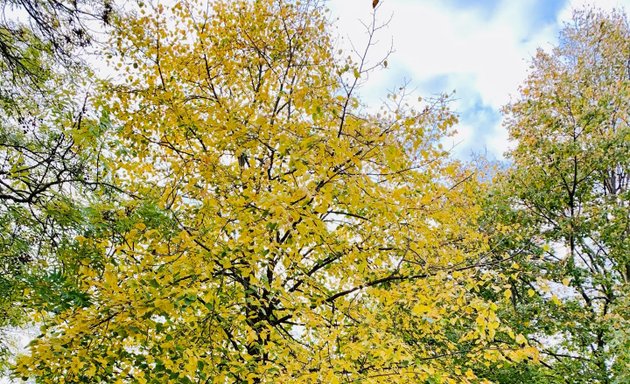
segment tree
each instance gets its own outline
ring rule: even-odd
[[[63,60],[66,64],[76,62],[75,49],[89,46],[94,38],[94,22],[98,21],[108,25],[115,15],[112,1],[84,0],[67,1],[63,0],[3,0],[0,6],[2,10],[2,16],[0,20],[0,55],[3,60],[3,65],[17,71],[32,72],[33,77],[38,77],[37,71],[32,71],[32,65],[38,66],[42,63],[33,62],[27,51],[33,48],[53,54],[56,60]]]
[[[630,274],[630,192],[629,188],[630,132],[627,115],[630,110],[630,32],[626,15],[619,11],[606,14],[589,9],[575,12],[572,22],[565,26],[560,36],[560,45],[550,52],[538,51],[533,61],[530,74],[517,99],[506,107],[507,127],[518,146],[508,154],[513,164],[489,198],[488,228],[495,233],[494,248],[511,255],[517,263],[505,263],[500,271],[512,277],[511,304],[504,311],[515,331],[522,332],[541,350],[543,367],[538,373],[542,382],[565,383],[620,383],[628,380],[628,302]]]
[[[21,325],[31,306],[55,308],[70,292],[68,284],[71,279],[72,261],[60,256],[83,225],[81,209],[96,189],[106,181],[107,175],[98,158],[104,147],[103,132],[107,125],[106,117],[95,116],[85,95],[89,86],[82,79],[90,79],[90,72],[77,58],[78,51],[90,43],[91,34],[85,25],[98,19],[105,21],[113,14],[109,3],[99,3],[18,0],[2,2],[2,18],[0,22],[0,327]],[[0,329],[0,369],[4,367],[7,345]],[[29,290],[45,296],[24,295]],[[37,304],[29,303],[32,297]]]
[[[141,3],[136,13],[121,18],[110,54],[121,71],[121,81],[107,85],[99,105],[110,111],[123,145],[106,160],[117,169],[115,184],[136,197],[106,209],[112,222],[75,240],[100,252],[105,261],[101,269],[86,263],[77,274],[87,301],[45,319],[43,335],[31,344],[31,355],[20,358],[15,374],[48,382],[304,382],[479,382],[470,368],[508,357],[515,360],[536,356],[529,348],[514,347],[508,342],[515,337],[497,318],[494,305],[483,294],[499,289],[488,278],[486,239],[477,232],[476,219],[481,212],[475,198],[481,187],[471,175],[450,159],[438,143],[455,120],[443,98],[428,101],[416,112],[395,94],[378,114],[368,114],[353,93],[372,67],[364,54],[357,62],[336,59],[324,11],[318,1],[213,1],[209,8],[192,0],[169,6]],[[378,26],[371,24],[370,38]]]

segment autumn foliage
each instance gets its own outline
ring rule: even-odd
[[[474,196],[481,186],[440,148],[439,141],[455,120],[442,99],[430,100],[418,111],[395,100],[376,114],[366,113],[351,90],[358,79],[366,74],[360,63],[336,60],[323,9],[313,0],[301,3],[270,1],[213,2],[209,10],[194,2],[181,2],[171,7],[147,4],[117,26],[112,57],[124,77],[108,85],[99,105],[111,111],[121,149],[107,159],[117,185],[135,197],[114,208],[115,233],[76,237],[78,243],[98,248],[108,258],[100,270],[86,263],[78,271],[82,289],[91,297],[89,306],[68,309],[46,322],[44,336],[32,345],[32,355],[19,360],[18,373],[51,381],[162,382],[410,382],[433,379],[455,382],[475,380],[471,367],[513,353],[517,359],[528,352],[509,347],[510,337],[495,315],[496,305],[481,298],[479,291],[492,288],[482,271],[487,246],[473,225],[479,212]]]
[[[541,270],[551,270],[529,257],[540,254],[543,244],[523,243],[523,233],[536,240],[545,223],[529,218],[515,201],[530,202],[530,187],[546,191],[545,169],[533,168],[538,155],[528,145],[542,142],[533,128],[544,130],[549,120],[527,120],[532,116],[547,115],[557,129],[565,123],[545,99],[547,75],[560,84],[580,83],[541,66],[522,90],[523,98],[509,107],[511,133],[521,144],[512,154],[517,170],[494,184],[480,177],[479,170],[454,160],[441,144],[457,120],[445,96],[409,102],[403,90],[378,106],[366,106],[355,92],[379,65],[338,51],[325,8],[318,0],[184,1],[169,4],[148,1],[110,16],[109,44],[98,53],[114,75],[100,80],[81,106],[86,120],[68,127],[72,149],[86,156],[97,171],[93,177],[70,181],[63,193],[85,189],[90,192],[66,206],[73,219],[65,222],[63,246],[50,248],[51,264],[38,264],[45,272],[27,275],[22,302],[42,332],[14,365],[13,376],[45,383],[463,383],[500,382],[503,370],[554,369],[547,359],[550,351],[534,337],[541,330],[514,313],[532,306],[522,297]],[[576,237],[577,217],[548,240],[562,241]],[[623,274],[624,258],[615,253],[614,292],[627,282]],[[606,99],[611,103],[627,99],[627,77],[609,85],[626,93]],[[559,299],[536,292],[542,310],[562,305]],[[563,202],[564,187],[558,184],[544,195]],[[559,150],[558,155],[578,156],[576,145]],[[561,179],[572,162],[557,160]],[[627,134],[627,111],[618,121]],[[577,290],[586,283],[574,277],[571,283]],[[567,278],[558,268],[549,279]],[[542,52],[535,63],[552,63]],[[367,27],[371,38],[378,28],[374,23]],[[628,168],[620,159],[613,167]],[[51,283],[49,270],[59,277]]]

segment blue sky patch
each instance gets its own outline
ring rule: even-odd
[[[441,2],[446,6],[453,9],[454,11],[469,10],[473,10],[477,11],[487,18],[492,16],[494,12],[501,4],[501,0],[445,0]]]

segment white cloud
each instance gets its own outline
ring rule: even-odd
[[[456,136],[457,140],[463,139],[468,142],[458,146],[458,153],[464,157],[469,154],[471,149],[482,151],[486,148],[498,158],[509,146],[507,134],[499,121],[495,119],[491,126],[475,126],[475,122],[468,118],[478,106],[489,107],[497,113],[517,92],[519,86],[526,77],[530,59],[538,46],[547,49],[556,44],[556,37],[562,21],[571,19],[571,9],[590,3],[585,0],[571,0],[561,9],[556,20],[540,21],[541,3],[531,0],[512,1],[503,0],[490,12],[471,6],[457,8],[444,2],[428,0],[420,1],[382,0],[376,16],[380,20],[386,20],[392,15],[388,28],[380,31],[378,37],[379,43],[373,51],[372,58],[380,58],[393,40],[395,52],[388,60],[390,69],[373,75],[370,83],[361,92],[368,102],[383,97],[386,90],[402,84],[404,79],[411,81],[410,87],[417,87],[421,96],[435,93],[436,78],[444,93],[457,89],[457,99],[453,107],[462,115],[460,131],[467,133]],[[360,46],[366,39],[359,20],[370,20],[371,2],[367,0],[334,0],[329,3],[333,15],[338,17],[338,32]],[[597,6],[606,10],[629,1],[602,0],[597,2]],[[486,137],[483,142],[479,141],[480,136]]]

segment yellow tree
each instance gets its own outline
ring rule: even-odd
[[[100,270],[85,264],[80,273],[91,304],[70,309],[45,321],[44,332],[18,364],[16,374],[49,382],[213,382],[297,382],[478,382],[470,367],[509,356],[514,360],[532,355],[527,348],[511,350],[507,344],[514,335],[496,318],[494,306],[479,294],[497,288],[484,276],[486,242],[474,229],[479,210],[474,199],[480,187],[438,144],[455,120],[442,99],[428,101],[417,112],[393,95],[377,114],[367,114],[353,93],[372,67],[364,54],[357,62],[336,59],[324,11],[318,1],[215,1],[208,6],[188,0],[170,7],[141,4],[135,15],[121,19],[112,58],[125,76],[101,100],[119,123],[123,146],[110,161],[119,168],[117,184],[137,197],[107,211],[114,224],[108,234],[79,237],[78,241],[101,249],[111,260]]]

